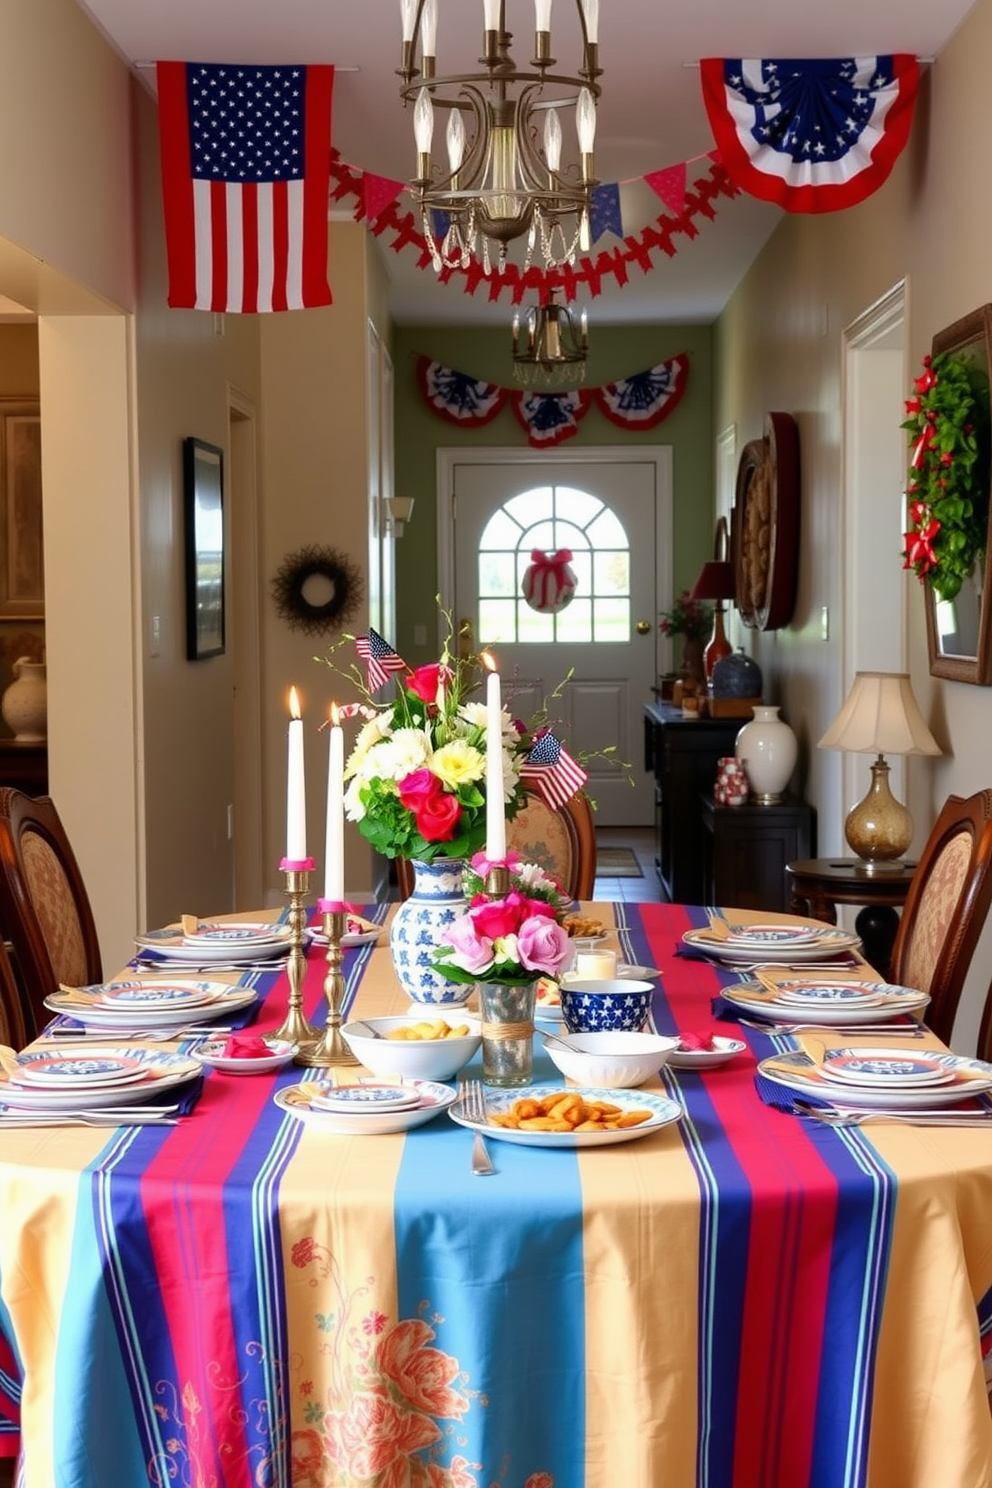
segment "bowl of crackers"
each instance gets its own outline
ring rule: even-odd
[[[429,1019],[420,1019],[409,1016],[377,1017],[345,1023],[341,1028],[341,1035],[350,1050],[366,1069],[376,1076],[398,1075],[406,1079],[441,1081],[451,1079],[476,1053],[481,1043],[481,1028],[478,1018],[452,1014]]]

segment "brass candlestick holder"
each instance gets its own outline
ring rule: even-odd
[[[295,1059],[295,1063],[312,1067],[354,1066],[360,1062],[349,1050],[340,1033],[344,992],[344,979],[341,971],[342,961],[342,939],[347,927],[347,914],[343,908],[329,908],[331,901],[321,900],[319,904],[323,917],[323,927],[327,942],[326,960],[328,969],[324,982],[324,991],[328,1007],[326,1025],[323,1034],[318,1033],[315,1041],[301,1048]]]
[[[492,899],[506,898],[510,889],[510,872],[505,863],[496,863],[489,866],[485,881],[485,894]]]
[[[320,1037],[320,1031],[310,1024],[302,1011],[302,989],[306,966],[306,959],[303,945],[306,914],[304,902],[309,890],[310,871],[315,865],[312,859],[291,862],[285,858],[280,865],[286,877],[286,890],[289,900],[290,951],[287,970],[290,988],[287,1015],[283,1023],[272,1037],[300,1045],[309,1043]]]

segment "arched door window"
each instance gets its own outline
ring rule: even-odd
[[[481,643],[618,643],[631,639],[630,550],[625,526],[599,497],[569,485],[546,485],[523,491],[505,502],[487,521],[478,546],[478,633]],[[577,583],[573,600],[557,614],[539,613],[529,606],[522,593],[522,579],[532,560],[532,549],[551,552],[564,548],[570,549]]]

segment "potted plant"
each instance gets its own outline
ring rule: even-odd
[[[688,590],[683,590],[669,610],[660,612],[659,629],[668,637],[683,636],[682,677],[699,681],[704,677],[703,646],[711,632],[713,624],[713,608],[707,602],[693,599]]]

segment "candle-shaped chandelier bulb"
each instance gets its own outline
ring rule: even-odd
[[[461,112],[458,108],[453,108],[450,113],[446,131],[446,143],[450,170],[452,177],[456,177],[464,158],[466,136],[464,123]]]
[[[579,149],[583,157],[592,155],[594,150],[596,127],[596,108],[592,94],[586,87],[579,92],[576,104],[576,127]]]
[[[426,65],[426,59],[430,57],[432,64],[437,54],[438,0],[424,0],[421,26],[422,60]],[[423,70],[426,75],[431,75],[433,71],[433,65],[429,69],[425,64]]]
[[[550,32],[551,22],[552,0],[535,0],[535,31],[540,32]]]
[[[414,127],[415,143],[419,155],[430,154],[433,138],[434,116],[433,106],[430,94],[427,88],[423,87],[418,90],[414,111]]]
[[[501,5],[500,0],[483,0],[484,18],[484,27],[487,32],[497,32],[500,28],[500,15]]]
[[[400,0],[402,39],[405,44],[411,43],[414,36],[414,28],[417,5],[417,0]]]
[[[582,11],[585,21],[587,41],[594,45],[598,44],[599,8],[599,0],[580,0]]]
[[[549,171],[556,175],[560,168],[562,144],[562,134],[559,116],[556,109],[552,108],[547,110],[545,117],[544,132],[544,144],[545,156]]]

